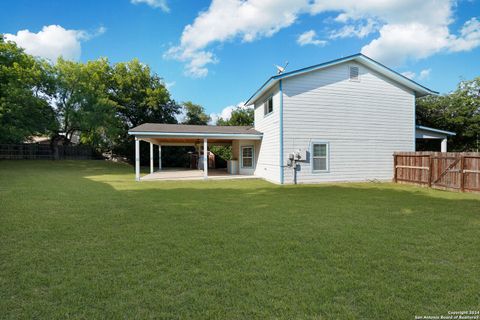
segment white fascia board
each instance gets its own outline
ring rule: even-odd
[[[451,132],[449,131],[432,128],[418,125],[416,125],[416,131],[420,133],[421,132],[426,132],[430,134],[434,134],[446,136],[455,136],[456,134],[455,132]]]
[[[133,135],[139,137],[154,137],[159,138],[163,137],[168,138],[214,138],[218,139],[239,140],[261,140],[263,135],[253,134],[230,134],[208,133],[176,133],[154,132],[128,132],[129,135]]]

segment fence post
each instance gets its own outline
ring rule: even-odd
[[[461,156],[460,167],[460,188],[461,192],[464,192],[464,174],[465,158],[462,154]]]
[[[397,156],[398,155],[394,154],[394,169],[393,167],[394,171],[394,182],[397,183]]]
[[[429,174],[428,185],[430,188],[432,184],[433,168],[433,160],[432,155],[429,155]]]

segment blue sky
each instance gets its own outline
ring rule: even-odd
[[[273,64],[281,65],[289,61],[288,71],[359,52],[362,52],[430,88],[443,93],[453,90],[460,80],[480,76],[480,5],[478,1],[460,1],[438,0],[366,1],[339,0],[332,2],[309,0],[246,0],[191,1],[157,0],[50,1],[3,0],[0,15],[0,32],[23,47],[30,53],[54,59],[60,54],[70,59],[83,61],[107,56],[113,63],[137,58],[151,66],[167,83],[174,99],[180,102],[190,100],[204,106],[208,112],[227,115],[232,106],[246,100],[275,70]]]

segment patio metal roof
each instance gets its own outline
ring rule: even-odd
[[[137,136],[164,137],[174,137],[197,138],[203,137],[208,138],[210,137],[215,138],[226,138],[239,139],[243,138],[248,139],[261,139],[262,133],[255,130],[249,126],[224,126],[202,125],[167,124],[151,123],[146,123],[129,130],[129,134]]]
[[[432,128],[419,125],[416,125],[416,129],[417,129],[430,132],[446,135],[453,136],[457,135],[456,134],[455,132],[451,132],[449,131]]]

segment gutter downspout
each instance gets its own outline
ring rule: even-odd
[[[280,133],[280,159],[279,157],[280,165],[280,184],[284,185],[284,170],[283,166],[284,162],[284,151],[283,130],[283,92],[282,79],[280,79],[279,82],[280,103],[279,117],[280,127],[279,129]]]

